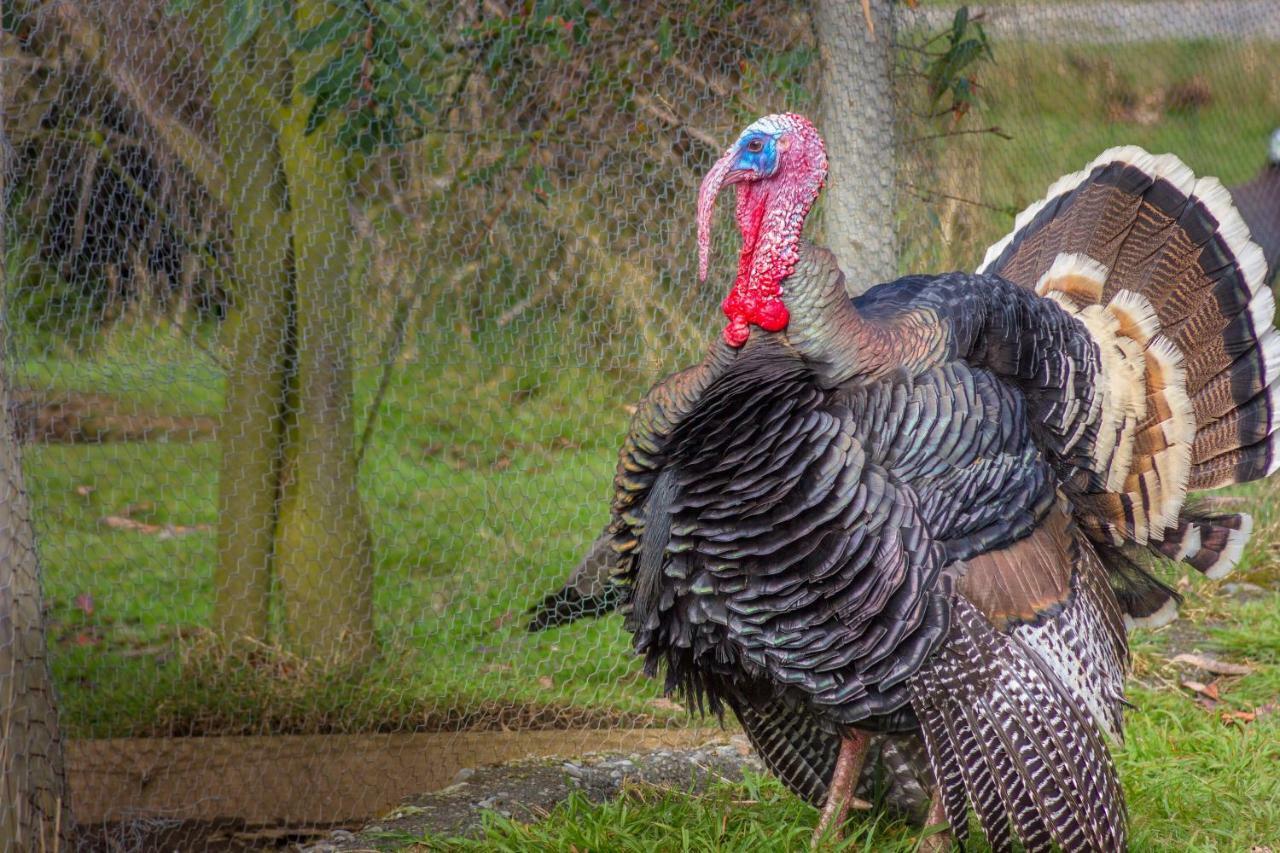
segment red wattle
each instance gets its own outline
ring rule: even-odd
[[[747,340],[749,336],[749,327],[745,317],[738,315],[730,319],[730,323],[723,329],[722,336],[726,343],[735,348],[741,347]]]
[[[765,295],[736,285],[722,303],[722,310],[730,321],[724,332],[724,339],[731,345],[737,347],[745,343],[749,333],[749,324],[753,324],[769,332],[777,332],[786,328],[789,320],[789,311],[777,295]]]
[[[752,321],[766,331],[771,332],[777,332],[786,328],[789,320],[789,311],[778,297],[768,297],[758,308]]]

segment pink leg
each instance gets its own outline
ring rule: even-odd
[[[867,732],[854,729],[842,740],[837,762],[829,788],[827,800],[812,838],[811,847],[815,847],[834,825],[833,841],[839,841],[842,836],[842,826],[849,808],[869,809],[871,805],[852,796],[861,772],[869,739]]]
[[[920,853],[944,853],[952,848],[952,836],[949,829],[942,832],[933,834],[922,839],[919,849]],[[935,787],[925,822],[926,828],[937,826],[948,822],[940,788]]]

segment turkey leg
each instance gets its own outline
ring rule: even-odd
[[[829,788],[826,802],[812,837],[811,847],[816,847],[830,827],[835,827],[832,839],[838,842],[842,836],[842,826],[849,808],[870,809],[870,804],[854,797],[853,793],[861,773],[870,734],[853,728],[848,735],[842,738],[840,750]]]
[[[952,848],[952,835],[950,829],[931,835],[922,839],[919,849],[922,853],[944,853]],[[936,826],[947,822],[946,814],[941,789],[935,785],[925,823],[926,828]]]

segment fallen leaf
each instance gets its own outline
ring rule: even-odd
[[[1220,700],[1220,695],[1218,686],[1216,682],[1212,682],[1207,685],[1190,679],[1181,681],[1182,686],[1216,702]]]
[[[551,676],[546,676],[544,675],[538,679],[538,684],[545,689],[550,689],[554,688],[554,681]]]
[[[665,697],[654,699],[648,703],[655,708],[666,711],[681,712],[685,710],[683,706]]]
[[[131,517],[135,515],[154,512],[155,506],[153,502],[149,501],[140,501],[125,506],[120,512],[120,516]]]
[[[1182,653],[1169,660],[1174,664],[1186,664],[1219,675],[1245,675],[1253,672],[1253,667],[1246,665],[1227,662],[1203,655]]]
[[[94,600],[90,594],[81,594],[76,596],[75,601],[75,606],[87,616],[92,615],[94,611]]]
[[[97,637],[85,632],[80,632],[75,637],[74,641],[77,646],[88,646],[95,645],[99,642]]]
[[[1184,575],[1176,582],[1175,586],[1178,591],[1184,591],[1190,587],[1190,582],[1189,575],[1184,573]]]
[[[1273,714],[1280,710],[1280,703],[1274,702],[1269,702],[1257,707],[1254,710],[1255,717],[1259,719]]]
[[[82,497],[87,497],[93,493],[96,490],[94,486],[85,484],[75,486],[74,493]]]
[[[1248,711],[1227,711],[1222,714],[1221,719],[1224,724],[1228,724],[1233,722],[1248,723],[1253,722],[1256,718],[1256,713]]]
[[[114,529],[135,531],[150,534],[160,533],[161,528],[157,525],[146,524],[130,518],[125,515],[108,515],[99,519],[99,523]]]
[[[193,525],[160,525],[144,523],[128,517],[119,515],[108,515],[99,519],[99,523],[112,529],[132,531],[150,535],[157,535],[162,539],[174,538],[200,532],[208,532],[213,530],[212,525],[204,523]]]

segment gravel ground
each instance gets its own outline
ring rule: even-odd
[[[723,741],[688,750],[657,750],[625,754],[590,754],[570,761],[541,759],[460,771],[451,786],[439,791],[409,798],[395,810],[356,833],[337,830],[326,839],[303,849],[309,853],[330,853],[378,849],[378,836],[384,833],[463,835],[477,831],[487,810],[524,820],[536,820],[577,790],[594,802],[604,802],[617,797],[625,780],[696,792],[717,780],[740,781],[745,768],[761,774],[766,771],[741,735]]]

